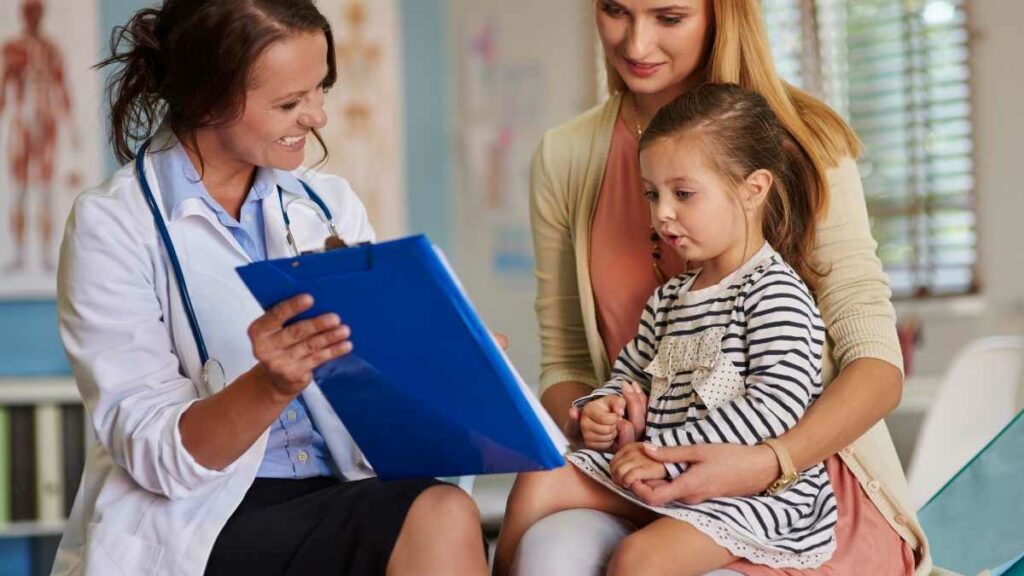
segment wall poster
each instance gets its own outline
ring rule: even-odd
[[[0,3],[0,299],[50,298],[54,296],[58,252],[67,214],[76,195],[88,186],[98,184],[103,177],[106,134],[99,119],[101,74],[91,68],[100,58],[96,0],[13,0]]]

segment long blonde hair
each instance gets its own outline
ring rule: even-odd
[[[821,101],[782,80],[777,73],[772,58],[759,0],[712,0],[714,16],[710,50],[701,73],[706,83],[732,83],[760,94],[768,102],[779,121],[803,150],[812,163],[818,179],[824,185],[810,198],[816,216],[823,217],[828,205],[828,186],[827,169],[836,166],[846,156],[856,157],[860,154],[861,144],[854,132],[838,114]],[[605,66],[609,90],[613,93],[629,91],[624,82],[606,57]]]

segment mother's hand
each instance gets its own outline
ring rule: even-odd
[[[764,492],[780,473],[777,459],[772,449],[764,445],[750,446],[735,444],[708,444],[672,447],[656,447],[645,443],[644,450],[651,459],[664,463],[684,463],[688,465],[685,472],[670,482],[636,483],[633,487],[634,493],[647,504],[659,506],[675,500],[687,504],[696,504],[712,498],[747,496]]]

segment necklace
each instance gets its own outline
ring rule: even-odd
[[[661,253],[661,247],[659,235],[652,224],[649,230],[649,239],[652,243],[652,250],[651,254],[653,273],[659,285],[666,283],[665,275],[660,267]],[[635,94],[631,93],[632,115],[638,141],[643,136],[643,127],[640,118]]]
[[[642,137],[643,133],[643,127],[640,118],[639,110],[635,94],[631,94],[632,109],[634,124],[638,140]]]

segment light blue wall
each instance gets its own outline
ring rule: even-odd
[[[449,198],[449,160],[446,134],[447,112],[446,76],[449,65],[445,56],[445,0],[401,0],[400,9],[403,36],[402,55],[406,134],[406,168],[408,223],[410,232],[427,234],[444,249],[449,249],[451,230]],[[58,338],[56,304],[52,301],[0,301],[0,375],[48,375],[69,373],[69,368]],[[154,3],[137,0],[100,0],[100,46],[107,46],[112,28],[127,21],[135,10]],[[111,172],[116,166],[112,156],[108,156],[107,169]],[[323,4],[331,0],[319,0]]]
[[[452,208],[449,195],[451,179],[447,130],[448,125],[449,77],[453,65],[447,57],[446,0],[401,0],[405,129],[406,137],[406,183],[409,231],[415,233],[424,233],[449,254],[453,254],[450,244],[453,229]]]

